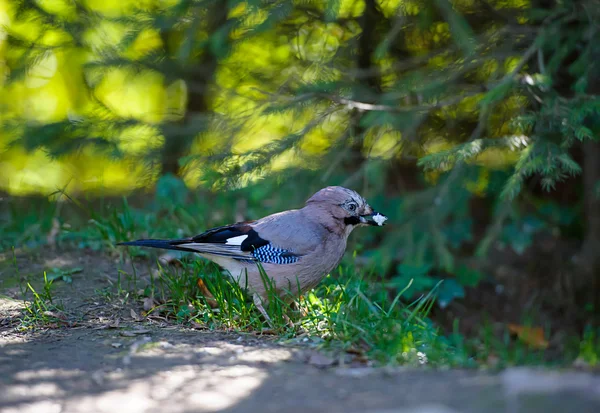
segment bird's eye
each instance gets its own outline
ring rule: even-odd
[[[347,208],[348,208],[349,211],[354,212],[356,210],[357,206],[356,204],[352,203],[350,204],[349,204]]]

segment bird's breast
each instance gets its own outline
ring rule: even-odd
[[[325,240],[310,259],[313,270],[316,274],[322,278],[334,269],[340,262],[345,252],[346,244],[345,239],[341,238],[330,238]]]

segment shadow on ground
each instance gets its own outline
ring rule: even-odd
[[[86,267],[77,295],[82,299],[67,302],[85,313],[87,321],[75,327],[20,332],[12,323],[0,323],[0,412],[81,413],[228,412],[365,412],[380,413],[403,412],[600,412],[600,377],[582,373],[563,373],[513,369],[498,374],[459,370],[437,371],[422,369],[384,369],[337,367],[319,368],[306,360],[315,352],[309,348],[278,345],[272,338],[242,334],[189,330],[182,327],[125,321],[115,329],[98,321],[103,315],[86,294],[102,284],[101,278],[107,266],[105,257],[87,257],[81,265]],[[6,320],[18,313],[15,302],[0,297],[0,317]],[[70,266],[75,258],[65,255]],[[41,258],[30,265],[40,265]]]

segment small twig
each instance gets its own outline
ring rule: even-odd
[[[404,106],[392,106],[388,105],[367,103],[327,93],[315,92],[306,93],[293,97],[285,97],[281,95],[272,93],[255,88],[253,89],[265,95],[277,98],[284,98],[289,103],[301,102],[306,100],[320,98],[327,99],[333,102],[344,105],[350,110],[356,109],[364,111],[378,111],[396,113],[426,112],[459,103],[466,98],[478,95],[484,92],[514,79],[522,68],[539,49],[538,43],[539,35],[536,39],[526,51],[520,60],[511,72],[507,73],[499,82],[492,83],[481,89],[462,94],[428,105]],[[474,63],[466,67],[476,66]],[[450,80],[455,79],[452,76]]]
[[[477,95],[483,92],[478,91],[453,97],[439,102],[435,104],[414,106],[393,106],[378,104],[372,104],[358,101],[330,94],[322,93],[307,93],[293,97],[286,97],[254,88],[254,90],[267,95],[279,98],[284,98],[290,103],[296,103],[311,99],[320,98],[327,99],[333,102],[347,106],[348,110],[357,109],[365,111],[379,111],[399,113],[422,112],[428,112],[435,109],[439,109],[448,106],[461,102],[464,98]]]
[[[538,64],[540,71],[540,73],[545,74],[545,67],[543,51],[540,49],[538,49],[537,52]]]

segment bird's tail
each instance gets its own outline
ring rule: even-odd
[[[117,243],[117,245],[126,246],[135,246],[155,248],[162,249],[182,251],[195,252],[197,251],[189,248],[178,246],[188,240],[169,240],[147,239],[142,239],[140,240],[132,241]]]
[[[169,250],[189,252],[194,252],[202,254],[218,255],[223,257],[227,257],[242,260],[252,259],[249,253],[240,251],[239,245],[233,245],[210,243],[198,243],[188,237],[183,239],[141,239],[134,241],[121,242],[116,245],[120,245],[134,247],[144,247],[157,248],[165,250]]]
[[[215,255],[241,260],[254,260],[250,253],[241,251],[239,245],[230,245],[223,243],[200,243],[188,238],[188,239],[161,240],[151,239],[145,239],[119,243],[116,245],[129,246],[137,246],[179,251]]]

